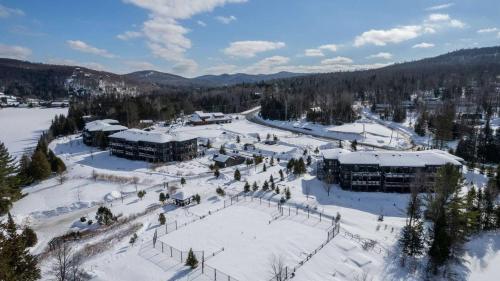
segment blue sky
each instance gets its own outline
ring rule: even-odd
[[[251,73],[272,73],[280,71],[307,72],[327,72],[369,68],[436,55],[462,48],[500,45],[500,0],[465,0],[452,2],[432,0],[411,1],[401,0],[351,0],[347,1],[325,0],[88,0],[73,1],[61,0],[0,0],[0,56],[49,63],[79,65],[121,73],[147,69],[154,69],[190,77],[199,75],[242,72]]]

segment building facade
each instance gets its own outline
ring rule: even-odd
[[[170,162],[191,160],[197,156],[197,139],[189,136],[175,135],[170,135],[159,132],[146,131],[137,129],[131,129],[119,132],[109,136],[109,145],[112,154],[118,157],[126,158],[134,160],[141,160],[151,162]]]
[[[318,177],[330,183],[337,183],[344,189],[356,191],[406,192],[410,192],[412,186],[416,186],[422,190],[427,190],[433,186],[436,174],[439,168],[447,164],[450,164],[461,170],[463,160],[460,158],[439,150],[432,150],[413,152],[399,151],[395,152],[389,151],[351,152],[341,149],[335,149],[323,152],[323,161],[318,167]]]
[[[120,125],[117,120],[109,119],[102,120],[97,120],[86,123],[82,135],[84,144],[90,146],[103,147],[107,147],[109,143],[109,135],[122,131],[127,130],[127,127]]]

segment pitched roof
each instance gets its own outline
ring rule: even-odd
[[[155,131],[146,131],[138,129],[129,129],[124,131],[123,131],[110,135],[110,138],[118,138],[123,139],[134,142],[139,142],[139,141],[155,143],[164,143],[174,141],[183,141],[192,139],[196,138],[185,134],[177,134],[173,135]]]
[[[414,152],[400,151],[377,151],[353,152],[340,155],[338,159],[341,164],[357,164],[378,165],[382,167],[394,167],[398,166],[403,167],[414,167],[437,166],[444,165],[448,163],[455,165],[461,165],[459,158],[443,151],[438,152],[433,150],[428,150],[426,151],[418,151]]]

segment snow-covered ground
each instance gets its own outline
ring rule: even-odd
[[[4,108],[0,110],[0,141],[4,143],[8,149],[10,153],[17,157],[23,154],[24,151],[29,149],[36,145],[39,137],[42,133],[50,127],[51,122],[55,116],[60,114],[67,115],[68,109],[66,108]]]
[[[350,192],[333,185],[328,196],[327,185],[314,177],[316,154],[312,154],[313,162],[306,175],[299,177],[287,174],[282,182],[278,172],[286,167],[286,159],[301,156],[306,148],[311,154],[317,146],[320,150],[334,147],[338,143],[255,124],[241,118],[229,124],[198,126],[155,127],[156,130],[187,134],[210,140],[214,148],[205,151],[205,155],[189,161],[156,166],[143,162],[117,158],[107,152],[85,146],[79,136],[59,138],[50,144],[50,148],[63,159],[69,169],[63,184],[55,177],[24,189],[26,196],[14,204],[12,211],[16,221],[32,225],[39,237],[38,244],[31,250],[35,253],[43,252],[49,240],[70,230],[83,230],[90,227],[80,221],[81,216],[92,219],[98,207],[104,205],[123,217],[139,214],[148,209],[152,211],[139,215],[124,227],[138,223],[142,225],[135,230],[139,238],[134,245],[129,244],[130,233],[123,239],[116,238],[108,242],[105,238],[115,233],[101,234],[74,244],[78,251],[101,241],[107,241],[105,246],[84,261],[83,268],[96,280],[130,281],[135,280],[212,280],[196,271],[192,271],[160,249],[158,243],[154,249],[151,241],[155,232],[159,233],[158,241],[185,251],[192,248],[209,254],[224,249],[208,259],[206,264],[241,281],[250,280],[268,280],[272,277],[269,264],[272,255],[283,256],[286,265],[292,268],[326,241],[329,220],[320,220],[316,213],[310,217],[292,214],[295,207],[308,208],[313,212],[320,212],[330,216],[341,215],[339,235],[325,245],[302,266],[297,268],[295,280],[360,280],[365,273],[371,280],[415,280],[413,276],[405,274],[392,254],[397,246],[398,235],[405,222],[405,211],[408,194],[397,194]],[[230,196],[241,193],[245,181],[260,185],[272,175],[281,192],[287,187],[291,192],[291,198],[284,207],[284,214],[290,207],[290,216],[276,217],[276,208],[248,198],[221,210]],[[469,277],[474,280],[485,280],[499,269],[493,265],[500,259],[497,233],[474,239],[468,244]],[[208,168],[212,157],[223,143],[228,152],[246,155],[263,154],[267,168],[264,172],[262,164],[255,166],[240,165],[241,181],[233,180],[234,167],[221,169],[221,176],[217,179]],[[183,191],[201,195],[201,204],[179,208],[169,203],[164,206],[158,205],[159,192],[167,192],[166,183],[177,186]],[[168,225],[176,221],[182,228],[166,234],[158,222],[158,213],[165,213]],[[486,178],[477,171],[464,171],[468,182],[482,187]],[[276,201],[284,195],[260,190],[251,194]],[[50,259],[41,259],[43,280],[50,280]],[[273,145],[264,144],[267,134],[275,135],[280,139]],[[373,249],[364,250],[362,244],[367,239],[376,240]],[[148,194],[141,200],[136,195],[136,190],[146,190]],[[256,149],[243,150],[244,143],[252,143]],[[219,187],[226,191],[226,196],[220,196],[214,191]],[[374,133],[387,137],[389,130],[385,129]],[[93,172],[102,175],[98,180],[92,177]],[[384,214],[384,222],[376,220],[380,214]],[[181,176],[186,179],[186,184],[180,185]],[[275,159],[273,167],[270,162],[271,155]],[[257,134],[263,140],[258,143]]]
[[[286,129],[302,133],[307,134],[334,139],[342,140],[350,142],[355,140],[360,144],[364,144],[369,146],[387,149],[410,149],[412,145],[408,136],[386,126],[383,126],[373,121],[366,119],[362,119],[358,120],[354,123],[350,123],[338,126],[333,125],[329,126],[308,122],[305,118],[295,121],[288,121],[270,120],[264,119],[258,116],[254,117],[264,123],[280,128]]]

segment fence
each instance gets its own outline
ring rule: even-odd
[[[210,266],[205,263],[202,264],[201,273],[204,275],[216,281],[238,281],[237,279],[215,268]]]

